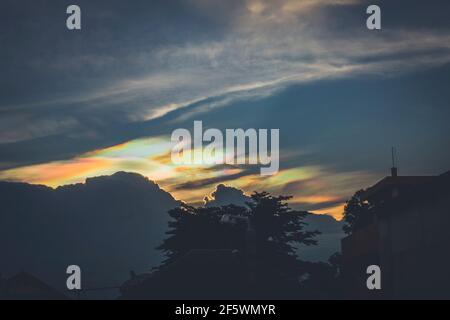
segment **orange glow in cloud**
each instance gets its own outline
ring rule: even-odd
[[[41,184],[53,187],[83,181],[87,177],[93,174],[95,174],[109,166],[109,162],[107,159],[85,158],[77,158],[69,161],[59,162],[53,162],[46,164],[34,165],[10,170],[0,173],[0,179],[4,180],[23,181],[35,184]]]
[[[310,196],[299,196],[294,199],[296,200],[291,201],[291,203],[302,204],[302,203],[309,204],[314,204],[328,202],[336,201],[340,199],[340,198],[335,196],[319,195],[314,195]]]
[[[345,203],[342,203],[342,204],[335,206],[318,210],[314,210],[313,213],[318,214],[325,214],[333,216],[335,219],[340,220],[343,218],[343,215]]]

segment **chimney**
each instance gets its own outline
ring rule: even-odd
[[[391,176],[393,177],[397,177],[398,175],[398,169],[396,167],[392,167],[391,170]]]
[[[397,177],[398,175],[398,169],[396,165],[396,150],[393,146],[391,151],[392,153],[392,164],[391,173],[391,177]]]

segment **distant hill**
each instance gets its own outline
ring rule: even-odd
[[[299,257],[304,260],[316,262],[317,261],[327,261],[330,256],[335,253],[341,251],[340,245],[340,241],[345,235],[342,229],[343,225],[343,221],[338,221],[331,216],[327,215],[309,214],[304,221],[308,224],[306,228],[308,230],[318,230],[322,233],[317,236],[318,244],[317,246],[301,246],[298,252]]]
[[[65,270],[68,265],[75,264],[81,266],[84,288],[121,285],[129,276],[129,271],[145,272],[160,262],[161,257],[154,249],[163,239],[168,220],[167,210],[177,206],[178,202],[168,193],[161,189],[157,184],[138,174],[120,172],[113,175],[87,179],[85,183],[61,187],[56,189],[40,186],[18,183],[0,182],[0,250],[1,254],[0,271],[7,277],[19,271],[26,271],[32,273],[56,288],[64,289],[66,278]]]

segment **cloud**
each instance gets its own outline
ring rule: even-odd
[[[139,173],[158,183],[162,187],[173,194],[176,198],[195,205],[201,205],[205,195],[218,184],[227,184],[229,188],[239,189],[249,193],[256,191],[265,191],[275,194],[293,195],[292,205],[301,210],[315,210],[326,213],[322,210],[334,206],[334,210],[327,212],[337,218],[341,218],[343,203],[354,191],[375,181],[375,175],[364,171],[349,171],[339,172],[331,167],[320,165],[303,165],[295,162],[291,163],[274,176],[264,177],[260,175],[259,166],[210,165],[203,164],[188,166],[174,164],[170,161],[172,144],[166,136],[133,140],[122,144],[86,153],[69,160],[57,161],[0,171],[0,180],[22,181],[55,187],[67,184],[79,183],[90,177],[112,174],[118,171],[130,171]],[[219,203],[223,202],[221,196],[231,192],[223,192],[224,188],[219,188],[210,196]],[[283,158],[288,159],[296,154],[286,154]]]
[[[64,132],[66,133],[80,127],[78,120],[70,116],[37,117],[27,114],[14,114],[10,116],[0,118],[0,144],[5,143],[11,143],[58,134]]]
[[[26,130],[19,124],[55,114],[55,110],[65,110],[67,114],[51,121],[64,123],[64,117],[70,117],[81,128],[85,129],[82,118],[111,117],[114,121],[137,122],[160,118],[171,112],[199,103],[203,106],[180,118],[180,122],[188,117],[230,104],[237,100],[267,97],[292,84],[373,74],[384,75],[388,70],[391,75],[450,62],[450,34],[444,30],[420,30],[408,27],[373,34],[362,28],[342,33],[329,27],[338,17],[332,9],[338,7],[351,7],[361,2],[352,0],[320,0],[288,1],[248,1],[242,4],[231,3],[219,13],[217,7],[203,1],[193,1],[193,10],[200,10],[209,23],[219,15],[226,15],[230,21],[222,32],[211,37],[176,38],[179,41],[159,42],[155,46],[152,41],[142,42],[139,33],[139,41],[127,43],[128,50],[83,52],[76,56],[46,55],[46,60],[37,64],[40,70],[53,65],[56,74],[64,74],[74,69],[79,70],[76,78],[88,80],[87,85],[71,87],[69,92],[56,90],[51,98],[42,96],[37,101],[5,105],[0,101],[4,119],[12,120],[17,109],[26,110],[29,118],[18,123],[15,134],[10,134],[7,140],[11,142],[53,134],[53,130],[45,130],[45,123],[42,130]],[[77,67],[87,64],[97,67],[98,80]],[[61,125],[58,132],[70,132],[75,128]],[[100,43],[96,47],[108,46],[106,40],[98,39]],[[6,136],[7,132],[2,126],[1,135]]]
[[[273,2],[275,1],[253,0],[249,0],[247,3],[247,7],[251,15],[262,16],[271,21],[284,21],[292,16],[295,17],[308,15],[312,14],[312,11],[325,7],[340,6],[346,6],[360,4],[362,0],[284,0]]]
[[[53,31],[52,22],[45,26],[46,36],[36,35],[41,45],[28,40],[34,23],[43,23],[37,15],[16,30],[10,27],[4,37],[4,49],[0,54],[2,60],[0,81],[6,93],[0,98],[0,139],[1,165],[11,167],[32,163],[47,162],[0,172],[0,178],[25,180],[53,185],[81,180],[84,175],[113,173],[124,168],[143,173],[161,182],[178,197],[189,202],[201,201],[206,189],[218,183],[228,183],[247,192],[259,189],[281,193],[292,192],[298,205],[319,210],[324,210],[373,180],[367,169],[337,169],[328,164],[333,160],[316,157],[314,165],[307,163],[298,155],[283,162],[284,167],[278,176],[265,180],[243,168],[173,167],[167,159],[169,147],[158,138],[169,135],[172,128],[196,117],[204,118],[238,102],[258,101],[275,96],[289,86],[324,82],[331,79],[363,78],[369,76],[380,78],[393,77],[414,71],[444,65],[450,63],[450,33],[448,28],[421,28],[412,23],[389,25],[381,32],[370,32],[365,27],[362,1],[313,1],[199,1],[191,0],[187,6],[138,1],[125,12],[120,1],[112,1],[104,11],[91,2],[85,2],[89,9],[99,13],[98,18],[88,21],[89,31],[75,36]],[[240,114],[231,121],[260,125],[266,117],[288,127],[291,114],[260,114],[254,112],[239,120]],[[142,158],[138,150],[152,150],[141,136],[150,136],[157,149]],[[319,138],[325,117],[316,117],[314,132]],[[305,145],[292,144],[281,150],[283,156]],[[152,5],[158,7],[157,14],[165,18],[147,19]],[[296,116],[312,115],[305,109],[322,108],[306,101],[303,113]],[[115,146],[121,151],[116,154],[107,146]],[[311,128],[304,122],[305,131],[293,133],[302,133]],[[334,139],[332,148],[340,150]],[[17,23],[12,20],[8,20],[11,27]],[[216,123],[225,123],[221,117]]]
[[[182,184],[177,185],[174,190],[190,190],[208,186],[224,181],[228,181],[240,178],[246,175],[246,173],[244,172],[240,172],[232,175],[228,175],[226,176],[209,178],[196,180],[197,181],[189,181]]]
[[[246,206],[246,203],[251,200],[249,196],[245,195],[243,191],[239,189],[227,186],[221,184],[217,186],[215,191],[211,193],[210,197],[205,198],[205,207],[217,207],[224,206],[232,204],[240,206]]]

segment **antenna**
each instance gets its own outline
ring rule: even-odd
[[[391,151],[392,161],[392,167],[396,167],[395,160],[395,147],[392,147]]]
[[[397,177],[398,175],[398,168],[396,166],[397,159],[396,156],[396,151],[395,147],[392,147],[391,153],[392,157],[392,161],[391,176],[393,177]]]

